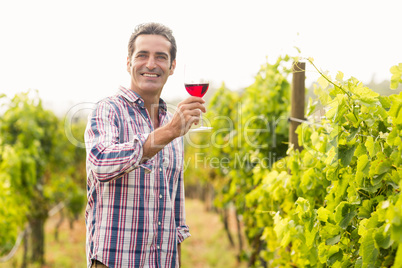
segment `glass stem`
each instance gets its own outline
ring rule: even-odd
[[[200,116],[200,123],[201,121],[200,127],[203,127],[202,112],[201,110],[200,113],[201,111]]]

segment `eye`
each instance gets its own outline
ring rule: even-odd
[[[168,59],[169,58],[165,55],[158,55],[156,58],[159,60],[164,60],[164,61]]]
[[[136,58],[146,58],[147,55],[143,53],[140,53],[136,55]]]

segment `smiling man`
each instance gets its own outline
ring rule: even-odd
[[[204,101],[197,97],[189,97],[179,104],[174,114],[168,113],[165,102],[159,97],[168,78],[173,74],[176,66],[176,43],[171,30],[162,24],[149,23],[137,26],[129,41],[127,63],[127,70],[131,77],[130,88],[120,87],[117,94],[99,102],[90,116],[85,134],[87,154],[87,199],[86,216],[87,236],[86,241],[87,267],[180,267],[180,245],[190,234],[185,221],[183,171],[183,135],[187,133],[192,124],[199,124],[200,110],[205,113]]]

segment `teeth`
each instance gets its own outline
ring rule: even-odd
[[[157,77],[157,75],[155,74],[149,74],[145,73],[144,75],[143,73],[143,76],[150,77]]]

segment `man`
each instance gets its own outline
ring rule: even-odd
[[[116,95],[100,101],[90,117],[85,134],[87,154],[87,192],[88,202],[86,210],[87,240],[86,238],[87,267],[180,267],[180,243],[190,235],[188,227],[185,222],[183,172],[183,145],[182,136],[187,133],[192,124],[199,124],[200,111],[205,113],[204,101],[197,97],[189,97],[180,103],[174,116],[167,111],[165,102],[160,97],[163,87],[169,76],[173,74],[176,66],[176,43],[170,29],[158,23],[148,23],[137,27],[131,37],[128,45],[127,70],[131,77],[130,89],[121,87]]]

